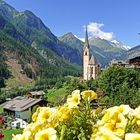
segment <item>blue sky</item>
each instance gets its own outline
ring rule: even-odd
[[[72,33],[80,38],[84,38],[84,30],[83,26],[88,24],[90,36],[100,37],[105,39],[112,40],[116,39],[121,41],[127,45],[133,47],[139,44],[140,44],[140,37],[138,34],[140,31],[140,13],[139,8],[140,4],[140,0],[3,0],[5,1],[19,11],[30,10],[34,13],[39,17],[40,17],[46,26],[48,26],[55,35],[60,36],[68,32],[72,32]]]

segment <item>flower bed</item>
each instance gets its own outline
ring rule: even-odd
[[[23,134],[15,135],[12,140],[79,140],[134,140],[140,140],[140,107],[133,109],[130,108],[129,105],[123,105],[112,107],[113,108],[103,109],[99,108],[95,109],[92,106],[92,102],[97,99],[97,95],[94,91],[88,90],[81,93],[79,90],[75,90],[67,99],[67,102],[62,106],[52,108],[48,107],[39,107],[33,115],[32,118],[32,122],[24,129]]]

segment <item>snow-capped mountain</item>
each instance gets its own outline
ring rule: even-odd
[[[121,42],[116,40],[112,40],[111,42],[113,46],[126,50],[129,50],[130,48],[130,46],[125,45]]]

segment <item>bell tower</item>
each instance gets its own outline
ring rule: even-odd
[[[85,41],[83,52],[83,78],[84,80],[88,80],[88,67],[90,55],[89,48],[89,44],[88,37],[87,26],[86,28]]]

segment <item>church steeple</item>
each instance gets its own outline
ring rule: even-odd
[[[87,27],[86,25],[86,29],[85,38],[85,46],[84,47],[90,48],[89,47],[88,34]]]

